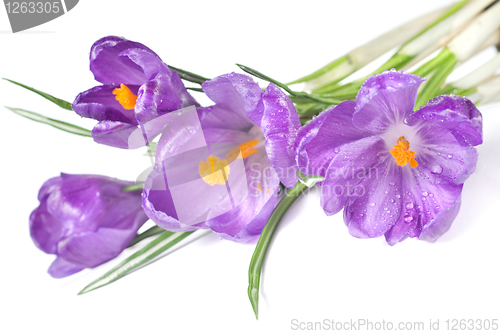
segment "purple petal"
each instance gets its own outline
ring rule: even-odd
[[[407,123],[411,125],[416,122],[417,119],[439,124],[449,130],[455,137],[462,146],[475,146],[482,143],[482,115],[470,100],[459,96],[453,96],[443,95],[433,99],[411,116]]]
[[[120,122],[106,121],[101,121],[95,125],[92,131],[92,136],[95,142],[106,145],[118,148],[126,149],[137,148],[135,147],[130,147],[130,138],[132,135],[132,133],[138,129],[137,125],[133,125],[125,123]],[[140,146],[146,145],[145,140],[143,140]]]
[[[416,136],[417,140],[410,143],[410,149],[414,150],[417,154],[416,159],[420,167],[426,168],[431,172],[442,179],[459,184],[463,183],[475,169],[477,158],[477,153],[474,147],[468,145],[463,147],[452,134],[446,128],[439,124],[422,121],[413,125],[417,131]]]
[[[261,121],[261,126],[266,142],[265,147],[270,161],[277,172],[282,183],[289,188],[293,188],[298,179],[297,176],[297,170],[294,147],[298,130],[301,125],[298,115],[290,98],[285,94],[275,85],[271,83],[268,86],[263,96],[264,110],[264,114]]]
[[[377,173],[376,166],[380,165],[384,156],[379,153],[386,151],[385,143],[378,135],[361,139],[341,146],[339,153],[334,156],[330,164],[326,173],[326,177],[321,186],[321,206],[327,215],[332,215],[340,211],[344,206],[349,197],[362,193],[365,190],[358,184],[366,177],[370,177],[372,173]]]
[[[129,229],[120,229],[100,227],[97,231],[78,234],[74,234],[62,240],[58,248],[58,255],[69,262],[81,267],[92,268],[114,258],[118,255],[128,246],[135,235],[138,229],[144,222],[143,220],[140,224],[130,226]]]
[[[121,104],[116,100],[116,96],[112,93],[114,89],[120,87],[117,85],[108,85],[104,86],[97,86],[78,95],[72,105],[73,110],[79,115],[83,117],[90,118],[100,121],[106,120],[132,124],[138,124],[136,120],[134,111],[133,109],[129,110],[123,108]],[[127,86],[134,94],[138,95],[139,86],[132,86]]]
[[[52,215],[47,209],[46,201],[45,200],[41,202],[40,206],[31,213],[30,218],[30,225],[29,225],[31,237],[37,247],[48,254],[56,254],[57,248],[57,244],[64,235],[68,228],[64,226],[64,223]]]
[[[352,120],[355,126],[361,129],[377,134],[383,133],[386,129],[392,125],[400,123],[412,114],[414,106],[416,101],[418,88],[424,79],[409,73],[399,72],[387,71],[383,73],[373,75],[365,81],[358,93],[356,107]]]
[[[406,166],[402,168],[402,211],[398,221],[386,234],[386,239],[389,244],[393,245],[409,237],[418,237],[430,241],[434,241],[440,236],[448,230],[457,214],[460,204],[460,196],[463,185],[459,185],[448,182],[444,182],[436,175],[422,167],[412,168]]]
[[[360,139],[371,135],[370,133],[361,130],[355,127],[352,122],[352,116],[354,112],[355,101],[345,101],[345,102],[324,111],[317,117],[299,129],[295,145],[295,149],[297,156],[297,162],[299,169],[303,174],[310,175],[324,176],[332,158],[340,151],[340,146]]]
[[[196,101],[191,97],[181,82],[180,84],[176,81],[180,79],[175,72],[169,76],[163,73],[159,73],[156,77],[141,86],[138,93],[138,97],[135,109],[137,120],[143,123],[147,122],[168,112],[174,111],[191,105],[198,105]]]
[[[349,229],[349,233],[354,236],[360,238],[371,238],[380,236],[386,233],[397,221],[401,213],[402,207],[402,201],[401,197],[402,191],[402,168],[396,164],[392,156],[386,154],[386,158],[383,164],[375,168],[370,169],[370,173],[363,179],[348,198],[344,212],[344,220]]]
[[[63,259],[62,257],[58,256],[51,265],[48,270],[48,273],[54,278],[63,278],[76,273],[84,269],[84,267],[76,265]]]
[[[126,56],[120,56],[120,53],[128,49],[138,49],[143,50],[155,55],[155,53],[142,44],[134,42],[115,36],[108,36],[96,41],[91,48],[90,57],[90,68],[93,73],[96,80],[104,84],[122,84],[120,83],[141,85],[148,80],[142,68]],[[161,63],[160,58],[156,56],[159,63]]]
[[[205,82],[202,86],[204,91],[209,98],[216,103],[212,110],[202,122],[203,128],[220,128],[246,131],[253,126],[251,119],[246,115],[252,113],[257,106],[262,96],[262,90],[249,76],[233,73],[217,77],[209,81]]]
[[[276,197],[279,187],[279,178],[275,171],[264,150],[260,149],[258,154],[254,154],[245,158],[246,182],[245,186],[248,190],[248,195],[243,202],[234,209],[224,214],[211,219],[206,222],[208,226],[223,238],[230,240],[241,242],[245,242],[249,241],[259,234],[264,225],[276,204]],[[234,193],[238,186],[230,185],[231,191]],[[228,180],[231,181],[231,173]]]

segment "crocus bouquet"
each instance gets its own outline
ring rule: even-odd
[[[350,52],[308,76],[285,84],[247,66],[239,65],[238,71],[209,78],[165,64],[160,56],[143,44],[114,36],[101,37],[90,48],[90,69],[99,85],[82,92],[70,103],[20,83],[9,80],[82,117],[93,119],[97,124],[90,130],[18,108],[8,108],[22,116],[121,150],[142,149],[151,160],[151,168],[131,182],[106,176],[61,174],[45,182],[38,193],[39,205],[29,217],[31,236],[38,249],[57,256],[48,271],[53,278],[61,278],[98,266],[116,257],[125,249],[139,243],[140,249],[83,289],[80,294],[102,287],[163,256],[175,245],[197,230],[206,229],[231,242],[257,243],[249,268],[248,296],[257,317],[261,268],[276,227],[293,203],[312,187],[320,187],[320,204],[327,216],[342,211],[347,230],[355,238],[383,238],[392,246],[410,237],[433,242],[448,231],[459,212],[464,181],[475,171],[478,155],[474,147],[482,143],[482,115],[475,105],[500,100],[500,54],[459,80],[452,83],[446,80],[455,68],[483,49],[500,44],[500,2],[492,0],[464,0],[452,6],[416,19]],[[356,72],[397,47],[397,51],[369,76],[359,77]],[[195,94],[205,94],[213,103],[207,106],[199,105]],[[149,219],[156,225],[148,229],[142,227]]]

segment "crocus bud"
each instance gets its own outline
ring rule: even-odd
[[[148,219],[141,206],[141,191],[122,192],[122,189],[134,183],[104,176],[94,175],[76,175],[62,174],[45,182],[39,192],[38,198],[41,204],[32,213],[30,217],[30,234],[37,247],[49,254],[56,254],[57,258],[48,269],[49,274],[56,279],[68,276],[80,271],[85,268],[93,268],[117,256],[129,245],[139,229]]]

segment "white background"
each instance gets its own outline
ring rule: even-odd
[[[132,252],[125,252],[121,257],[99,267],[58,281],[45,272],[55,257],[39,251],[29,238],[28,215],[38,205],[37,192],[43,182],[59,173],[100,174],[132,180],[150,163],[143,150],[127,151],[96,144],[91,139],[68,134],[18,116],[1,108],[1,218],[0,333],[280,333],[293,332],[290,321],[346,321],[363,318],[373,321],[412,322],[423,321],[427,330],[429,321],[440,319],[440,329],[445,329],[445,319],[500,319],[498,257],[499,253],[500,159],[500,104],[480,107],[484,117],[484,144],[477,148],[480,155],[476,173],[465,183],[461,211],[449,232],[434,244],[411,239],[390,248],[383,239],[360,240],[349,236],[340,214],[327,218],[320,209],[318,192],[301,199],[287,214],[277,232],[265,264],[261,285],[260,320],[256,322],[247,296],[248,266],[254,247],[220,240],[212,234],[202,237],[155,263],[108,286],[82,296],[76,295],[82,288]],[[307,74],[357,46],[402,23],[453,2],[448,0],[392,1],[247,1],[95,1],[84,0],[63,17],[18,34],[11,34],[5,10],[0,8],[0,76],[21,82],[70,101],[80,92],[97,84],[88,68],[88,51],[95,40],[111,34],[141,42],[157,52],[166,63],[209,77],[238,70],[234,63],[245,64],[284,82]],[[21,88],[0,79],[0,105],[19,107],[90,128],[96,121],[81,118]],[[483,61],[494,55],[490,49],[480,57]],[[198,93],[193,93],[203,104],[209,103]]]

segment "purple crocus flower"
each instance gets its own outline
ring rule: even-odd
[[[115,147],[128,149],[143,146],[159,133],[144,128],[145,123],[168,112],[192,105],[198,105],[187,91],[177,73],[171,71],[154,52],[142,44],[113,36],[109,36],[96,41],[90,50],[90,69],[94,75],[95,79],[103,84],[79,94],[72,105],[75,112],[81,116],[94,119],[99,121],[92,131],[92,136],[96,142]],[[130,140],[133,131],[141,131],[142,140]]]
[[[179,118],[167,125],[158,144],[155,167],[145,183],[143,195],[143,207],[150,218],[160,227],[173,231],[189,231],[201,228],[210,228],[222,238],[244,242],[255,239],[261,232],[266,222],[276,205],[280,181],[287,187],[292,187],[297,182],[294,145],[300,122],[292,102],[276,85],[270,83],[265,92],[248,76],[232,73],[217,77],[203,84],[203,89],[207,96],[215,102],[214,106],[190,114],[186,112],[179,114]]]
[[[30,234],[37,247],[49,254],[56,254],[57,257],[48,270],[49,274],[56,278],[62,278],[80,271],[85,268],[92,268],[114,258],[128,246],[138,230],[148,219],[141,206],[141,191],[122,192],[123,188],[134,183],[102,176],[94,175],[77,175],[61,174],[61,176],[47,180],[40,190],[38,197],[40,204],[32,213],[30,217]]]
[[[388,71],[371,77],[364,83],[357,96],[357,101],[347,101],[327,110],[300,129],[296,143],[297,161],[300,169],[304,174],[324,176],[321,191],[321,205],[327,215],[332,215],[344,208],[344,219],[351,235],[360,238],[371,238],[384,235],[389,244],[393,245],[409,237],[415,237],[433,242],[449,229],[459,210],[461,193],[464,181],[476,169],[477,153],[474,147],[482,143],[482,116],[473,104],[465,98],[457,96],[439,96],[417,111],[413,112],[418,90],[423,78],[402,72]]]

